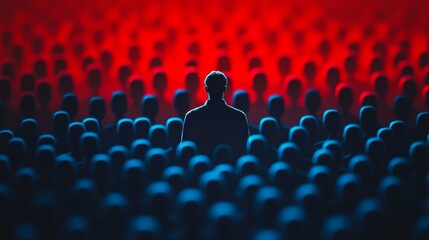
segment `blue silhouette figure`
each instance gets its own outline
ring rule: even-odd
[[[238,90],[234,92],[233,97],[233,107],[238,109],[242,111],[247,114],[250,108],[250,98],[248,92],[245,90]],[[257,126],[252,124],[253,123],[248,123],[249,125],[249,130],[251,135],[260,133]]]

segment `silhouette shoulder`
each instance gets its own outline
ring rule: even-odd
[[[200,106],[193,109],[187,112],[186,116],[189,116],[187,117],[197,115],[203,112],[205,108],[204,104],[203,106]]]
[[[236,115],[240,117],[247,118],[246,114],[242,111],[238,109],[228,105],[229,108],[231,112],[232,112]]]

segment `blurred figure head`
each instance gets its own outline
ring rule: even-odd
[[[112,111],[115,115],[117,120],[118,120],[123,117],[126,112],[128,107],[127,98],[127,97],[124,92],[120,91],[116,91],[112,93],[111,98],[111,103],[110,101]]]
[[[161,69],[158,68],[154,70],[153,77],[153,87],[154,89],[157,93],[158,98],[162,98],[164,93],[167,88],[167,77],[165,72]]]
[[[348,113],[353,104],[354,100],[352,87],[345,83],[340,83],[342,84],[337,85],[335,93],[335,95],[337,99],[338,104],[343,112]]]
[[[297,103],[302,92],[302,84],[300,80],[296,77],[290,77],[286,79],[287,84],[287,88],[286,90],[289,97],[293,104],[297,104]]]
[[[174,95],[174,108],[176,111],[179,117],[183,119],[188,111],[190,106],[190,99],[189,95],[187,91],[183,89],[181,89],[176,91]]]
[[[66,111],[69,115],[72,122],[74,120],[78,112],[79,103],[78,102],[77,96],[73,93],[67,93],[69,94],[65,94],[62,98],[62,110]]]
[[[87,83],[91,91],[91,94],[94,96],[98,95],[99,90],[102,84],[102,80],[101,71],[97,68],[94,66],[92,66],[88,68],[87,73]]]
[[[320,108],[322,99],[321,96],[320,92],[316,89],[311,89],[307,91],[305,97],[305,106],[308,112],[312,115],[316,117],[317,117],[318,113],[318,111]]]
[[[311,60],[308,60],[304,65],[303,73],[309,84],[309,85],[313,85],[315,79],[317,74],[317,66],[315,62]]]
[[[143,99],[142,100],[142,110],[143,116],[147,117],[153,124],[155,121],[155,119],[158,113],[158,99],[153,95],[152,95],[148,94],[150,95],[145,95]]]
[[[19,109],[20,109],[21,116],[24,118],[34,118],[36,113],[36,101],[33,93],[24,93],[21,97],[20,105]]]
[[[37,86],[36,96],[41,107],[46,109],[48,106],[52,98],[52,93],[51,84],[47,82],[40,82]]]
[[[258,98],[262,98],[268,86],[268,82],[266,74],[261,71],[262,70],[256,69],[254,70],[253,71],[253,76],[252,81],[253,87],[252,87],[254,92],[257,94]]]
[[[195,96],[199,88],[200,82],[198,74],[195,68],[192,68],[188,67],[187,70],[185,78],[185,87],[188,92],[191,96]]]
[[[72,93],[74,90],[74,83],[73,79],[71,75],[65,72],[64,72],[59,75],[59,79],[58,90],[61,96],[62,95],[69,93]]]
[[[141,102],[142,98],[145,93],[145,87],[143,81],[140,76],[136,75],[133,75],[128,78],[129,87],[128,85],[128,93],[134,104],[139,103]]]
[[[106,104],[103,98],[99,97],[93,97],[90,99],[89,106],[89,116],[94,118],[98,120],[99,124],[102,124],[102,122],[105,116],[106,112]]]
[[[268,102],[268,109],[270,116],[274,117],[276,120],[280,122],[283,115],[284,114],[285,106],[283,97],[280,95],[274,94],[276,95],[271,95]]]
[[[234,107],[246,113],[249,111],[250,105],[250,99],[248,94],[246,90],[238,90],[234,92],[233,99],[233,107]]]
[[[322,121],[324,127],[327,132],[329,138],[337,139],[338,135],[342,130],[342,123],[340,114],[337,110],[333,109],[329,109],[324,112]]]
[[[328,86],[331,90],[333,92],[338,84],[341,82],[341,78],[339,69],[336,67],[332,66],[327,69],[326,76],[326,82]]]
[[[412,105],[411,100],[407,97],[403,95],[402,95],[395,97],[394,101],[393,106],[394,104],[394,110],[395,114],[398,118],[400,120],[407,122],[411,114],[412,109]]]

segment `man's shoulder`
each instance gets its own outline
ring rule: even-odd
[[[229,105],[227,105],[228,108],[232,115],[233,113],[234,115],[234,116],[238,117],[242,117],[247,118],[246,114],[242,111]]]
[[[200,115],[201,113],[205,111],[205,107],[207,106],[203,105],[202,105],[187,112],[185,117],[189,117],[187,118]]]

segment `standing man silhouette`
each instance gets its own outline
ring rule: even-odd
[[[208,94],[208,99],[205,104],[188,112],[185,117],[183,126],[182,137],[182,141],[192,141],[196,143],[200,153],[210,156],[212,156],[214,148],[218,145],[223,144],[229,145],[232,149],[235,156],[239,156],[245,153],[246,143],[249,136],[249,130],[247,118],[245,113],[228,105],[224,99],[224,95],[228,81],[226,77],[222,72],[216,71],[212,71],[205,79],[205,90]]]

